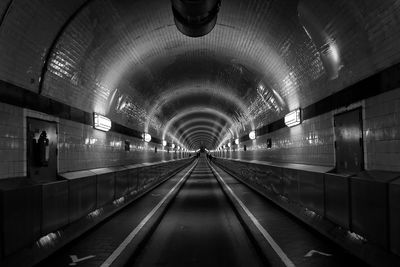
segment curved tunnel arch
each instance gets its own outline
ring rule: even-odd
[[[100,91],[105,91],[105,95],[109,95],[114,88],[121,87],[119,82],[127,77],[130,70],[138,69],[135,66],[144,62],[152,62],[152,58],[148,55],[156,55],[159,59],[164,57],[167,60],[170,55],[177,56],[184,55],[178,50],[172,50],[173,53],[163,54],[159,47],[153,46],[149,47],[149,43],[144,43],[144,38],[139,38],[132,42],[133,46],[127,46],[131,49],[125,51],[127,53],[125,57],[113,57],[114,63],[109,64],[109,72],[104,72],[101,76],[105,78],[99,81],[95,86],[102,87]],[[222,35],[226,34],[225,30],[230,29],[231,33],[218,41],[219,43],[209,51],[215,54],[222,55],[226,58],[235,58],[234,66],[238,62],[242,62],[248,65],[258,66],[265,77],[269,76],[272,77],[275,75],[265,75],[265,70],[269,69],[269,72],[277,74],[282,73],[273,69],[269,63],[265,64],[268,60],[263,60],[253,52],[260,48],[252,48],[248,46],[244,50],[242,41],[248,37],[258,35],[247,31],[235,30],[219,25],[216,31],[221,31]],[[154,28],[158,31],[147,31],[147,39],[157,39],[164,34],[156,24],[155,22],[146,22],[149,29]],[[255,46],[262,46],[264,51],[269,51],[268,57],[272,55],[276,49],[275,47],[268,47],[266,42],[255,42]],[[152,118],[152,111],[140,110],[138,112],[145,114],[143,122],[147,130],[149,118]],[[107,49],[107,52],[124,51],[120,48],[120,42],[114,40],[112,48]],[[242,110],[244,114],[250,114],[251,111],[247,110],[247,103],[238,105],[238,110]],[[123,33],[128,36],[137,35],[135,28],[131,27]],[[275,66],[279,61],[283,68],[287,69],[283,60],[279,60],[279,56],[277,52],[275,54]],[[93,104],[104,112],[108,109],[100,106],[101,105]],[[224,45],[229,43],[235,45],[227,50]],[[197,46],[193,44],[188,50],[196,51]],[[173,34],[172,38],[179,40],[179,35]],[[125,19],[125,12],[121,12],[122,19]],[[235,98],[237,103],[241,102],[239,98]],[[245,38],[242,36],[244,33],[249,35]],[[129,44],[133,39],[127,38]],[[241,40],[238,42],[231,42],[232,40]],[[124,41],[123,43],[125,47],[128,42]],[[244,120],[243,124],[247,124],[248,121]],[[256,86],[254,86],[252,91],[256,90]],[[94,8],[102,4],[96,4]],[[107,53],[102,56],[108,57]],[[162,21],[167,18],[162,17]],[[150,70],[148,75],[152,75]],[[120,7],[116,4],[115,8]],[[137,30],[139,33],[142,29]],[[190,43],[194,44],[193,42],[189,41]],[[253,63],[258,62],[257,65]],[[94,75],[97,77],[100,75]],[[74,27],[75,25],[70,26]]]
[[[187,143],[189,147],[192,142],[192,141],[198,138],[203,138],[210,146],[214,146],[217,143],[218,139],[216,136],[211,135],[207,132],[199,132],[197,133],[192,135],[192,136],[187,142]]]
[[[389,25],[381,18],[374,19],[374,23],[388,39],[384,39],[368,30],[369,20],[359,12],[360,4],[342,0],[329,4],[319,0],[299,1],[278,1],[268,4],[264,1],[258,0],[245,2],[236,0],[229,1],[219,15],[219,22],[210,34],[198,39],[186,38],[175,29],[169,1],[107,1],[77,0],[70,3],[45,1],[26,17],[19,18],[18,12],[3,12],[2,40],[8,41],[11,45],[3,46],[1,79],[37,93],[36,83],[29,84],[29,80],[38,80],[45,85],[43,96],[56,100],[86,112],[103,111],[115,122],[139,131],[148,120],[154,120],[153,124],[166,125],[171,118],[161,112],[153,116],[152,108],[159,109],[165,106],[152,107],[157,96],[169,95],[165,91],[178,92],[183,85],[182,96],[188,87],[195,91],[198,87],[185,84],[187,80],[208,80],[204,84],[213,90],[220,85],[229,91],[249,109],[245,112],[239,107],[237,113],[251,114],[255,129],[281,118],[291,108],[304,107],[332,94],[397,62],[399,58],[386,54],[374,53],[374,51],[390,51],[398,29],[397,24]],[[58,28],[45,32],[36,24],[29,28],[30,34],[25,37],[26,29],[15,25],[33,24],[34,20],[43,21]],[[129,97],[128,104],[132,104],[130,113],[117,109],[119,97]],[[272,97],[271,91],[282,99],[275,110],[268,100]],[[361,6],[366,14],[374,15],[376,11],[369,3]],[[215,59],[211,65],[196,66],[192,60],[206,61]],[[165,72],[174,74],[182,72],[178,78],[169,79],[159,74]],[[286,12],[279,12],[271,17],[262,15],[275,10],[282,10]],[[154,137],[159,136],[164,129],[151,129]],[[24,54],[11,59],[8,55],[24,50]],[[52,14],[58,6],[59,16],[39,16],[45,14]],[[236,87],[228,87],[239,80],[244,82]],[[394,9],[386,11],[388,15],[396,15]],[[361,45],[352,47],[349,39]],[[48,68],[43,69],[44,60],[49,62]],[[13,0],[20,8],[23,1]],[[355,28],[350,37],[348,27]],[[181,71],[186,68],[192,68],[188,73]],[[384,2],[391,8],[390,1]],[[66,9],[67,4],[75,6]],[[101,102],[98,110],[96,102]],[[154,21],[155,13],[159,19]],[[47,41],[40,40],[43,35]],[[208,73],[202,76],[197,73]]]
[[[199,136],[195,138],[190,141],[189,146],[191,149],[198,148],[197,146],[196,148],[197,144],[201,143],[205,143],[205,142],[209,143],[209,144],[213,142],[214,139],[207,135],[202,135],[204,136]]]
[[[212,133],[208,131],[195,131],[197,132],[193,132],[187,137],[186,142],[188,144],[190,144],[190,141],[196,137],[200,136],[207,136],[215,140],[210,146],[214,146],[216,142],[220,139],[218,135],[214,133]]]
[[[171,125],[173,125],[176,121],[181,119],[185,117],[186,116],[193,114],[203,114],[201,113],[214,115],[218,118],[221,118],[227,122],[230,126],[234,125],[234,123],[231,118],[222,112],[218,110],[207,107],[193,107],[185,110],[171,119],[169,120],[164,129],[163,134],[163,139],[165,139],[165,137]],[[236,129],[236,136],[240,136],[239,135]]]
[[[150,118],[146,122],[145,127],[145,131],[147,131],[151,120],[162,108],[165,105],[169,103],[185,97],[196,97],[196,95],[208,95],[214,97],[220,98],[237,107],[240,112],[244,115],[244,119],[247,120],[246,124],[249,124],[251,128],[254,128],[254,124],[250,115],[247,107],[245,103],[240,98],[233,94],[229,88],[222,88],[218,85],[218,89],[212,89],[216,87],[212,83],[204,85],[202,88],[196,87],[195,91],[193,91],[193,84],[196,84],[196,81],[191,81],[190,84],[184,85],[186,84],[181,85],[181,88],[175,89],[171,89],[167,92],[157,98],[154,103],[150,104],[154,107],[149,111],[148,117]]]
[[[181,125],[180,124],[179,128],[175,131],[174,136],[179,136],[179,140],[181,141],[185,140],[185,135],[189,134],[188,133],[188,130],[191,129],[202,127],[206,127],[213,132],[217,132],[223,135],[223,134],[227,134],[227,131],[225,127],[221,124],[217,124],[213,123],[214,121],[207,122],[203,121],[202,123],[196,122],[185,124],[185,127],[181,127]]]
[[[186,129],[182,132],[181,132],[179,140],[184,143],[193,133],[201,131],[206,131],[213,135],[217,136],[221,136],[220,135],[219,133],[222,131],[219,131],[213,127],[202,125],[197,125]]]
[[[199,134],[197,135],[190,140],[189,141],[189,146],[190,146],[194,143],[192,142],[199,141],[205,141],[211,144],[210,145],[212,145],[212,143],[216,141],[216,138],[207,134]]]
[[[192,127],[199,126],[203,126],[212,127],[216,129],[216,131],[221,132],[227,131],[224,124],[214,119],[200,117],[200,118],[189,119],[186,121],[178,125],[172,135],[175,136],[179,136],[179,139],[181,139],[184,132],[188,129]]]
[[[199,124],[204,125],[211,126],[209,127],[215,126],[219,128],[217,129],[223,129],[224,127],[224,125],[217,121],[209,118],[197,118],[193,119],[190,119],[183,123],[179,124],[174,133],[172,134],[175,135],[182,129],[184,129],[192,126],[192,124],[194,124],[193,126],[195,126]]]
[[[46,74],[48,71],[49,66],[52,55],[55,48],[60,39],[63,35],[68,27],[77,16],[94,0],[85,0],[66,20],[60,28],[45,53],[42,67],[40,75],[38,89],[38,93],[40,94],[42,93]],[[13,1],[10,1],[10,6],[12,2]]]
[[[211,34],[201,39],[195,40],[184,39],[174,28],[172,21],[172,14],[163,11],[171,9],[169,3],[155,1],[150,4],[152,11],[161,16],[158,21],[152,20],[148,13],[142,9],[144,1],[134,1],[133,3],[84,0],[75,2],[76,8],[59,10],[63,14],[58,32],[48,46],[40,51],[46,51],[44,65],[49,61],[49,68],[43,68],[43,64],[37,64],[42,69],[40,83],[47,83],[51,88],[44,94],[55,99],[64,100],[58,89],[67,91],[76,97],[81,90],[88,98],[75,105],[73,98],[62,101],[92,113],[90,101],[98,92],[100,97],[111,101],[114,90],[128,94],[131,90],[145,92],[146,88],[139,87],[123,88],[132,80],[136,79],[136,69],[147,69],[146,74],[156,76],[160,69],[154,70],[155,65],[160,65],[162,70],[167,70],[174,58],[182,58],[188,63],[194,54],[201,55],[216,56],[239,71],[233,74],[241,73],[250,66],[261,73],[265,83],[280,95],[283,103],[287,102],[289,108],[303,106],[340,89],[341,81],[331,84],[328,79],[339,79],[356,70],[356,66],[378,61],[370,49],[375,46],[384,48],[386,41],[378,45],[376,36],[371,36],[364,26],[368,22],[350,3],[342,3],[346,12],[335,18],[333,14],[342,7],[337,3],[330,5],[316,1],[288,1],[286,6],[282,3],[265,4],[260,1],[254,1],[259,8],[255,11],[252,4],[233,1],[228,4],[230,10],[221,9],[220,19],[224,22],[218,24]],[[251,106],[250,115],[260,118],[255,121],[257,128],[269,115],[268,108],[257,109],[257,103],[265,103],[264,92],[258,92],[260,98],[244,97],[243,101],[247,107]],[[151,108],[136,106],[139,116],[128,119],[121,113],[111,114],[121,124],[135,125],[136,119],[141,117],[146,125],[147,119],[152,117]],[[353,38],[364,45],[355,49],[345,42],[348,33],[345,25],[354,25],[358,30]],[[379,63],[354,73],[354,79],[345,82],[349,84],[374,72]],[[265,14],[272,6],[277,9],[285,7],[286,12],[278,14],[272,18],[255,16],[255,14]],[[63,88],[54,83],[55,67],[59,69]],[[92,86],[80,86],[77,77],[81,75]],[[325,43],[329,46],[327,58],[323,58],[322,48]],[[330,20],[337,22],[339,19],[344,21],[329,28],[325,27]],[[260,79],[254,79],[252,88],[255,93]],[[85,35],[85,30],[89,30],[90,38],[73,39]],[[70,44],[76,44],[83,49],[74,51]],[[137,14],[137,21],[130,21],[131,13]],[[165,90],[176,88],[176,84],[167,84]],[[339,59],[346,57],[347,66],[343,66]],[[330,60],[335,69],[331,70],[325,60]],[[115,25],[114,31],[107,30],[106,25]],[[291,35],[275,33],[278,27],[284,32]],[[328,90],[316,90],[323,85],[328,85]],[[49,8],[49,3],[42,3],[41,9]],[[324,11],[328,16],[319,16],[319,10]],[[222,80],[226,77],[216,75],[216,80]],[[384,29],[388,32],[394,30],[392,26]],[[235,20],[234,17],[243,17],[247,20]],[[3,28],[10,18],[7,16],[4,23]],[[243,21],[252,22],[250,27]],[[18,76],[8,78],[11,82]],[[140,15],[134,10],[143,10]],[[161,124],[165,123],[164,118],[160,118]],[[150,43],[149,39],[160,41]],[[150,94],[153,100],[157,94]],[[377,25],[383,24],[378,18]],[[154,82],[160,82],[157,76]],[[102,9],[107,16],[102,16]],[[230,78],[236,76],[228,73]],[[150,99],[148,105],[154,103]],[[276,118],[276,114],[268,121]],[[292,20],[286,20],[293,15]]]
[[[159,135],[184,148],[204,145],[213,148],[244,135],[250,126],[251,130],[263,130],[264,136],[254,141],[245,141],[249,151],[243,158],[280,160],[285,162],[329,166],[335,164],[335,131],[326,119],[331,114],[352,108],[354,104],[342,103],[337,96],[347,95],[359,86],[364,88],[349,97],[364,98],[355,105],[360,105],[368,123],[363,124],[368,140],[364,141],[366,170],[380,169],[400,171],[397,147],[388,149],[386,144],[397,142],[398,137],[391,133],[398,130],[395,118],[387,119],[377,111],[380,107],[369,108],[369,104],[387,106],[372,98],[370,88],[365,89],[365,81],[377,81],[376,93],[391,97],[389,86],[398,85],[394,79],[400,59],[399,35],[400,29],[399,0],[364,1],[341,0],[329,1],[312,0],[252,1],[235,0],[223,1],[216,26],[210,34],[200,38],[187,38],[175,28],[170,0],[138,0],[132,1],[96,0],[51,1],[5,0],[0,3],[0,71],[2,115],[14,121],[1,128],[3,160],[0,170],[0,179],[29,175],[26,148],[26,116],[31,110],[51,116],[64,129],[59,146],[61,156],[56,171],[65,172],[151,160],[166,160],[165,153],[154,153],[160,146]],[[294,129],[282,128],[285,114],[295,108],[307,109],[303,116],[307,122]],[[107,133],[93,131],[92,112],[99,112],[109,117],[115,126]],[[82,151],[87,139],[99,138],[94,150]],[[154,137],[151,144],[145,144],[140,137],[143,129]],[[133,153],[123,152],[124,139],[136,148]],[[270,150],[264,149],[271,135],[276,145]],[[389,113],[396,117],[396,106]],[[9,116],[9,104],[15,112]],[[370,236],[373,245],[375,231]],[[323,107],[328,102],[329,112]],[[279,128],[282,132],[269,133]],[[205,120],[215,120],[214,125]],[[385,135],[382,143],[381,132]],[[382,123],[374,123],[382,118]]]

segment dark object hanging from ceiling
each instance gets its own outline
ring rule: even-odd
[[[193,37],[198,37],[203,36],[209,33],[213,29],[215,25],[217,20],[217,16],[221,2],[221,0],[172,0],[172,7],[175,23],[179,31],[188,36]]]

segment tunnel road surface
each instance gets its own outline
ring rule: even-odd
[[[199,162],[189,178],[176,197],[158,226],[142,250],[131,261],[131,266],[202,266],[267,266],[263,262],[234,212],[231,205],[225,195],[204,158],[200,158]]]
[[[69,266],[88,267],[111,266],[117,267],[124,266],[244,266],[290,266],[303,267],[366,266],[363,262],[348,253],[272,203],[234,178],[214,164],[210,165],[202,154],[199,160],[145,195],[57,252],[37,265],[38,267],[49,266],[65,267]],[[266,232],[289,261],[274,260],[279,255],[268,240],[271,254],[260,254],[260,243],[256,241],[254,231],[249,235],[250,223],[236,214],[242,214],[232,198],[233,193],[242,204],[253,218]],[[157,220],[150,226],[144,224],[148,232],[140,240],[134,250],[122,246],[122,255],[114,262],[109,260],[115,253],[152,212],[175,189]],[[127,243],[135,243],[135,238]]]

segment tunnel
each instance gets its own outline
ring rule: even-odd
[[[78,0],[58,1],[31,0],[0,0],[0,266],[102,266],[400,266],[400,1],[316,0]]]

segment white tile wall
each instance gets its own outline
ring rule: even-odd
[[[26,110],[0,102],[0,179],[16,177],[26,176],[26,116],[59,122],[59,158],[58,171],[63,172],[95,168],[159,161],[182,157],[179,153],[168,153],[162,151],[162,147],[158,144],[158,152],[154,153],[155,144],[151,143],[148,144],[138,139],[112,132],[105,133],[94,129],[90,126],[66,120],[60,119],[30,110]],[[125,140],[131,141],[131,151],[125,151]]]
[[[66,120],[54,118],[37,112],[26,110],[6,104],[0,103],[0,178],[18,177],[26,175],[26,134],[25,117],[28,116],[59,121],[59,172],[129,164],[167,160],[177,156],[177,154],[162,152],[162,148],[158,145],[158,153],[154,153],[154,144],[148,144],[134,138],[111,132],[106,133],[96,130],[89,126]],[[299,126],[292,128],[284,128],[278,131],[259,137],[254,141],[250,141],[240,144],[241,150],[246,143],[248,151],[226,153],[228,157],[247,159],[331,166],[335,165],[333,140],[334,142],[334,133],[332,119],[335,112],[331,112],[305,121]],[[398,89],[364,101],[364,138],[366,169],[371,170],[375,169],[391,171],[400,171],[400,89]],[[124,149],[124,140],[129,140],[131,144],[131,151],[127,152]],[[267,138],[272,138],[272,148],[267,150],[266,145]]]
[[[171,159],[178,154],[162,152],[162,147],[158,145],[158,152],[155,154],[155,144],[147,143],[137,139],[116,133],[110,132],[107,133],[94,129],[90,126],[66,120],[61,120],[59,130],[59,172],[63,172],[75,170],[114,166],[147,162],[151,162]],[[131,145],[131,151],[125,151],[125,140],[129,140]]]
[[[318,117],[304,121],[301,125],[291,128],[284,128],[272,133],[261,136],[255,140],[244,142],[240,146],[243,150],[243,145],[247,146],[247,152],[234,153],[238,157],[244,159],[251,159],[275,162],[282,162],[319,165],[334,166],[334,159],[332,117],[331,112]],[[272,148],[268,150],[266,142],[268,138],[272,138]]]
[[[376,169],[392,171],[400,171],[400,89],[397,89],[367,100],[365,101],[364,120],[364,136],[366,151],[366,155],[365,156],[368,163],[367,168],[370,169]]]
[[[284,128],[272,133],[259,137],[253,141],[248,141],[240,144],[240,152],[229,152],[224,154],[228,157],[250,160],[260,160],[276,162],[284,162],[316,165],[335,166],[333,115],[348,110],[350,110],[358,106],[363,105],[363,114],[364,118],[363,125],[364,135],[365,169],[371,170],[400,171],[400,88],[366,100],[342,109],[324,114],[318,117],[304,121],[301,125],[291,128]],[[266,142],[267,138],[272,138],[272,149],[266,149]],[[247,145],[247,151],[243,152],[243,145]]]
[[[0,103],[0,178],[24,176],[26,172],[26,148],[25,144],[26,144],[24,136],[25,131],[23,123],[23,110],[19,108],[6,104]]]

